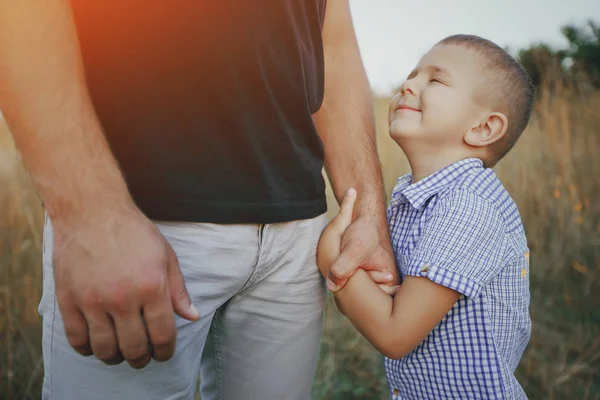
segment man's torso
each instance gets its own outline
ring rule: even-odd
[[[122,168],[134,200],[151,219],[226,223],[259,222],[266,223],[314,217],[326,210],[322,172],[323,148],[312,121],[312,114],[319,109],[323,95],[323,49],[321,36],[326,0],[231,1],[183,0],[163,1],[128,0],[70,0],[73,8],[89,91],[110,145]]]

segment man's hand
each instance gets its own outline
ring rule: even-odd
[[[118,364],[125,359],[133,368],[141,368],[147,365],[151,358],[161,362],[170,359],[174,353],[176,334],[173,310],[182,317],[191,320],[199,319],[199,315],[188,296],[175,253],[156,227],[136,207],[123,207],[119,209],[100,209],[81,217],[52,221],[54,236],[53,264],[57,302],[63,317],[66,335],[71,346],[82,355],[94,355],[107,364]]]
[[[152,223],[134,205],[121,172],[104,136],[86,87],[75,26],[68,0],[21,0],[0,2],[0,107],[14,136],[15,142],[50,217],[54,233],[53,259],[56,295],[69,343],[81,354],[93,354],[106,363],[118,363],[125,359],[136,369],[145,366],[151,357],[159,361],[168,359],[173,355],[176,335],[173,310],[183,317],[192,320],[200,317],[190,303],[174,252]]]
[[[352,222],[353,210],[356,199],[356,193],[355,189],[349,189],[342,202],[339,213],[330,223],[323,234],[327,240],[328,252],[323,252],[327,259],[325,263],[330,265],[327,286],[333,293],[341,289],[358,268],[362,268],[368,271],[371,278],[386,293],[392,295],[396,293],[397,289],[398,274],[389,240],[386,249],[386,241],[380,239],[380,235],[374,223],[370,223],[367,218],[359,218]],[[389,235],[383,235],[387,239]]]

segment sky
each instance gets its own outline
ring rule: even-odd
[[[436,42],[449,35],[459,33],[475,34],[491,40],[512,52],[535,43],[544,42],[552,46],[563,47],[567,43],[559,29],[566,24],[584,25],[589,18],[600,24],[600,0],[455,0],[451,2],[444,0],[349,0],[355,29],[364,65],[374,93],[383,95],[391,93],[410,72],[424,53]]]
[[[457,33],[477,34],[513,51],[541,42],[561,47],[567,43],[559,29],[566,24],[582,25],[591,18],[600,24],[600,0],[455,0],[451,2],[444,0],[349,0],[356,33],[363,61],[373,92],[383,95],[390,94],[410,72],[424,53],[435,43],[446,36]]]

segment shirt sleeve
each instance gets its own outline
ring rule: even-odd
[[[489,201],[466,190],[452,192],[438,201],[419,241],[412,253],[407,266],[407,275],[426,277],[438,284],[454,290],[470,298],[476,298],[485,286],[489,282],[499,273],[503,266],[507,243],[505,239],[505,225],[499,213]]]

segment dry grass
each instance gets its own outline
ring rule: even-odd
[[[40,346],[41,332],[37,308],[41,292],[41,224],[43,216],[40,202],[32,186],[28,176],[23,169],[17,154],[14,150],[6,127],[0,124],[0,398],[13,399],[39,398],[40,385],[42,373],[41,350]]]
[[[553,94],[537,98],[534,120],[515,149],[496,169],[499,175],[516,201],[523,217],[531,248],[533,337],[518,370],[518,376],[531,399],[600,399],[600,219],[600,160],[597,156],[600,146],[600,92],[584,98],[563,87]],[[36,308],[41,294],[41,239],[42,209],[9,139],[6,128],[0,125],[0,399],[39,398],[42,370],[40,347],[41,330]],[[321,361],[313,390],[315,399],[382,399],[386,397],[386,386],[381,357],[336,311],[330,302],[328,309]],[[386,119],[388,99],[375,99],[379,149],[388,196],[397,176],[408,171],[405,157],[387,135]],[[328,189],[332,215],[338,209]]]

